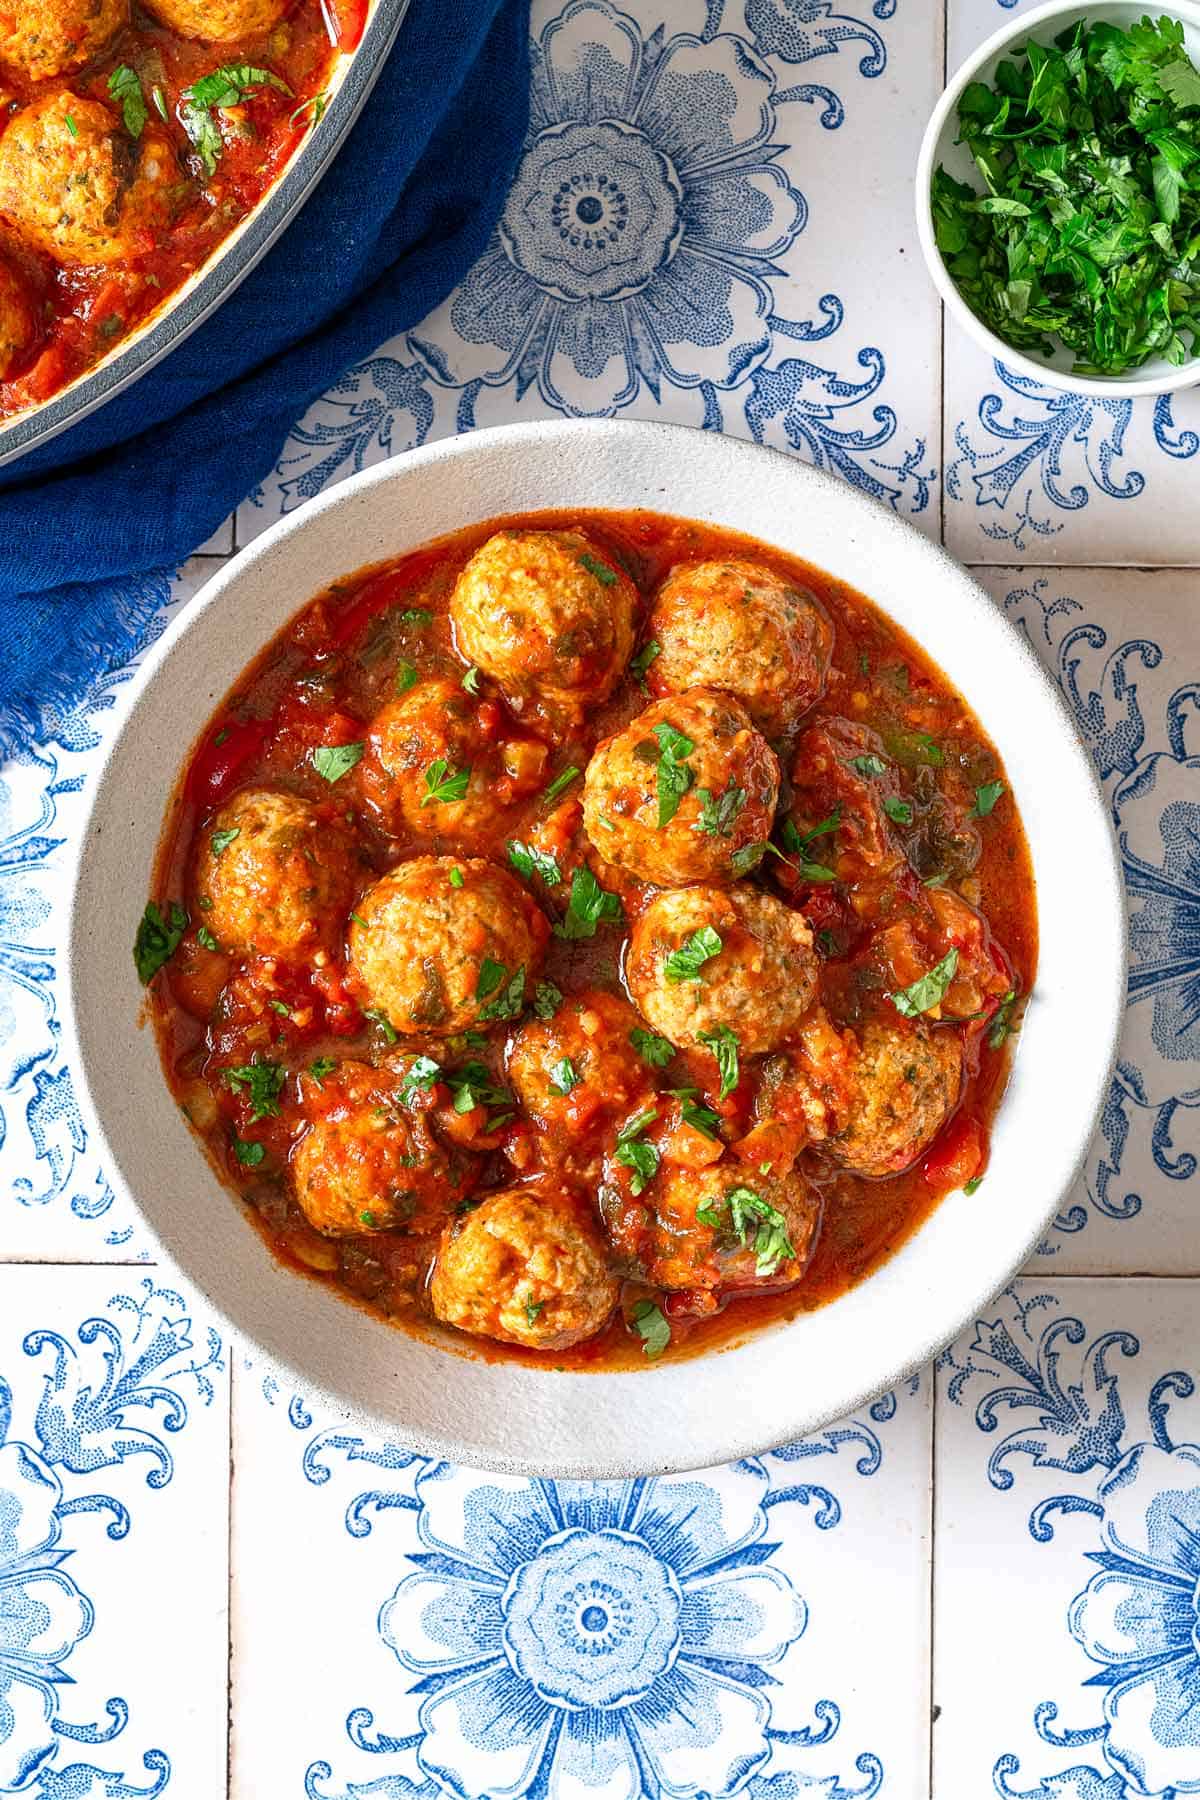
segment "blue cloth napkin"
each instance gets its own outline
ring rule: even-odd
[[[165,598],[167,574],[201,544],[270,470],[292,423],[350,366],[439,305],[482,252],[504,200],[528,122],[529,0],[413,0],[394,50],[338,159],[282,238],[214,316],[158,367],[98,412],[0,474],[0,756],[55,733],[65,714],[136,647]]]

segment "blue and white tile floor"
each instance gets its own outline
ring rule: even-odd
[[[1007,16],[999,1],[779,0],[537,0],[534,126],[502,231],[480,267],[439,313],[347,374],[291,435],[272,476],[172,585],[120,595],[120,648],[96,644],[88,689],[69,713],[44,706],[39,731],[0,768],[0,1791],[51,1800],[166,1794],[173,1800],[718,1800],[741,1791],[759,1800],[1169,1799],[1200,1790],[1200,918],[1200,399],[1096,405],[1021,383],[944,325],[922,271],[911,221],[910,169],[944,69]],[[234,546],[352,470],[457,429],[564,412],[674,418],[788,447],[896,507],[970,563],[1061,682],[1108,792],[1124,855],[1133,943],[1129,1009],[1118,1072],[1084,1174],[1025,1275],[917,1382],[834,1429],[751,1463],[636,1488],[509,1482],[414,1460],[400,1445],[341,1435],[240,1346],[223,1342],[148,1253],[135,1216],[110,1190],[77,1115],[58,1030],[62,892],[90,771],[125,702],[131,644],[146,641]],[[544,1668],[534,1620],[586,1571],[609,1591],[606,1656]],[[575,262],[557,260],[546,144],[603,180],[592,247]]]

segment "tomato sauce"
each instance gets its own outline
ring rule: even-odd
[[[336,55],[354,50],[365,26],[368,0],[302,0],[268,33],[231,42],[203,43],[184,38],[139,10],[99,57],[77,72],[33,83],[0,64],[0,132],[26,103],[60,87],[109,107],[117,133],[125,131],[122,102],[109,88],[114,71],[134,71],[150,127],[166,130],[179,162],[168,225],[141,233],[135,253],[103,266],[61,266],[24,238],[17,223],[0,220],[0,250],[21,277],[38,318],[35,340],[0,380],[0,420],[42,403],[104,358],[133,330],[155,314],[258,204],[285,168],[308,132],[318,125]],[[249,83],[239,103],[210,110],[219,148],[210,166],[184,124],[191,86],[218,70],[248,67],[274,79]]]
[[[680,1294],[653,1294],[671,1326],[670,1356],[708,1351],[830,1301],[866,1277],[907,1240],[947,1192],[967,1186],[972,1205],[988,1206],[987,1141],[1038,956],[1034,882],[1024,833],[1000,760],[971,711],[928,656],[867,599],[824,572],[736,534],[664,515],[581,511],[483,523],[382,568],[363,570],[310,601],[243,674],[189,754],[168,809],[152,891],[164,921],[175,910],[177,944],[148,989],[166,1077],[218,1172],[281,1259],[394,1323],[465,1353],[577,1369],[645,1366],[645,1348],[630,1309],[649,1289],[631,1278],[608,1328],[567,1352],[535,1352],[444,1331],[429,1319],[425,1282],[437,1242],[388,1231],[331,1240],[311,1228],[295,1201],[288,1169],[303,1131],[333,1102],[308,1072],[348,1057],[385,1066],[406,1051],[448,1064],[474,1058],[503,1095],[506,1039],[521,1019],[458,1043],[396,1039],[389,1022],[373,1016],[344,956],[346,920],[338,919],[335,952],[306,967],[209,948],[194,880],[198,854],[218,808],[245,787],[267,787],[313,803],[331,831],[352,833],[361,861],[360,889],[430,844],[386,835],[363,803],[353,758],[380,706],[428,678],[469,679],[517,743],[537,728],[508,716],[500,691],[467,672],[446,614],[449,597],[465,561],[498,527],[580,529],[635,580],[643,608],[672,565],[704,559],[749,558],[815,596],[833,626],[832,660],[826,690],[801,725],[844,719],[874,730],[885,747],[903,865],[873,902],[873,939],[856,916],[856,892],[840,879],[779,884],[770,857],[746,878],[801,909],[821,953],[820,999],[835,1019],[853,1021],[874,975],[871,944],[886,939],[896,982],[907,983],[903,922],[943,894],[948,938],[981,974],[983,999],[973,1015],[935,1028],[961,1032],[965,1078],[960,1102],[911,1169],[880,1179],[849,1172],[814,1145],[798,1159],[822,1203],[816,1248],[797,1283],[723,1295],[719,1310],[698,1311]],[[545,788],[648,705],[646,689],[630,671],[581,728],[537,743],[541,786],[511,804],[485,853],[506,868],[510,840],[530,841],[553,813],[565,863],[587,857],[632,923],[657,891],[598,860],[582,839],[580,778],[548,804]],[[455,1115],[441,1083],[412,1097],[435,1133],[468,1145],[475,1171],[461,1209],[548,1166],[553,1157],[517,1108]],[[590,939],[551,938],[539,977],[571,995],[590,985],[623,997],[628,924],[601,924]],[[711,1058],[685,1049],[676,1064],[720,1122],[715,1154],[730,1154],[749,1124],[765,1058],[744,1056],[738,1088],[722,1098]],[[266,1057],[280,1070],[278,1109],[253,1119],[244,1085],[231,1085],[221,1072]],[[317,772],[324,753],[342,749],[349,767],[332,782]],[[551,918],[563,912],[561,891],[532,889]],[[777,745],[786,778],[792,752]]]

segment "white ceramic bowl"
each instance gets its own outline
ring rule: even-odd
[[[1200,67],[1200,5],[1190,0],[1174,0],[1168,5],[1147,4],[1147,0],[1091,0],[1091,4],[1078,4],[1071,0],[1056,0],[1010,18],[955,72],[933,112],[922,141],[916,173],[916,220],[921,248],[931,276],[952,318],[990,355],[1012,369],[1057,389],[1123,399],[1182,390],[1200,384],[1200,356],[1176,366],[1158,357],[1117,378],[1072,374],[1073,353],[1062,347],[1048,358],[1017,350],[994,333],[974,314],[950,278],[935,241],[930,189],[932,177],[938,166],[982,192],[980,177],[967,148],[958,144],[957,105],[962,92],[972,80],[991,84],[997,65],[1031,39],[1046,46],[1081,19],[1107,21],[1124,28],[1147,15],[1177,20],[1184,28],[1186,53]]]
[[[939,1350],[1027,1257],[1077,1171],[1108,1083],[1124,992],[1125,929],[1120,883],[1108,812],[1060,696],[1028,645],[959,565],[886,508],[786,455],[684,427],[621,422],[556,422],[485,431],[425,447],[351,479],[276,525],[213,578],[149,653],[96,782],[82,842],[69,931],[67,1020],[86,1113],[110,1179],[133,1195],[153,1235],[232,1328],[285,1365],[298,1390],[428,1454],[509,1470],[599,1477],[699,1467],[780,1445],[852,1409]],[[218,1183],[168,1092],[135,975],[130,946],[146,900],[167,791],[191,743],[245,665],[302,604],[332,580],[474,521],[529,508],[573,506],[658,509],[741,530],[807,559],[866,592],[930,651],[973,707],[1004,758],[1027,829],[1038,887],[1041,965],[981,1188],[948,1197],[896,1257],[843,1299],[720,1354],[618,1374],[562,1374],[460,1357],[391,1329],[279,1264]]]

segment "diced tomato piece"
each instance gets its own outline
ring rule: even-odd
[[[34,401],[44,400],[56,392],[61,386],[66,377],[66,357],[62,343],[52,343],[43,351],[21,380],[21,385]]]
[[[944,1130],[926,1155],[922,1172],[926,1181],[940,1192],[946,1192],[963,1187],[982,1172],[986,1151],[983,1127],[974,1116],[960,1113]]]

